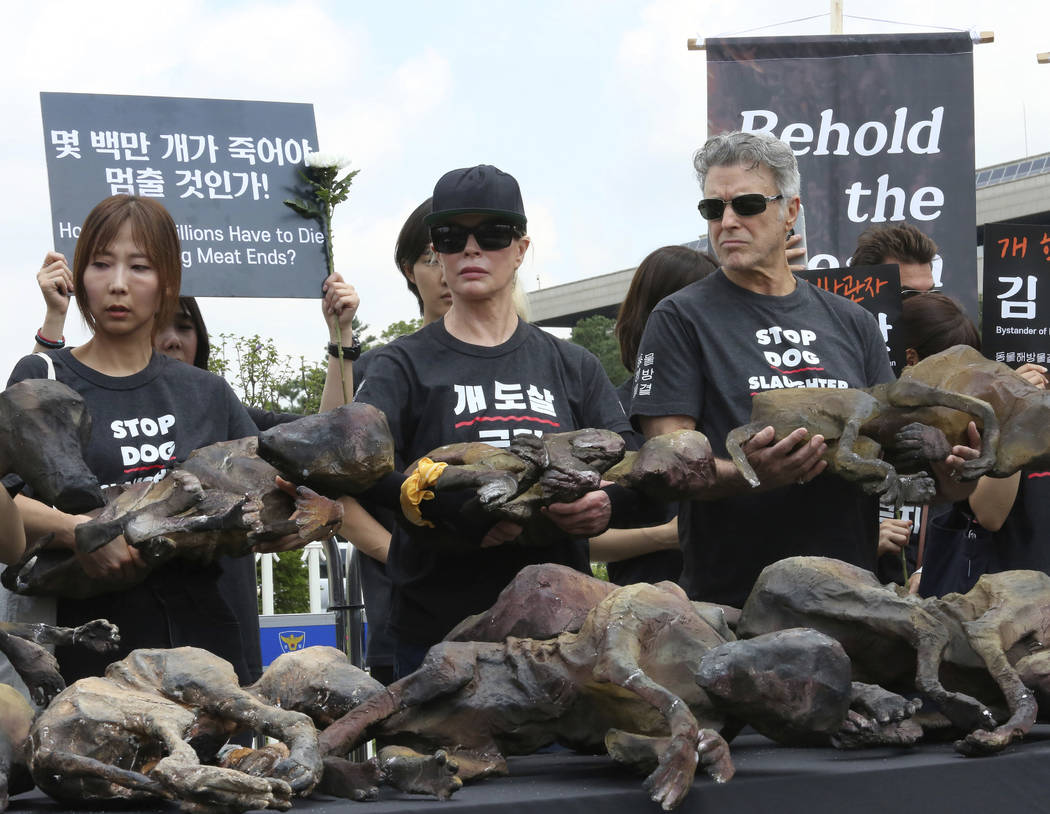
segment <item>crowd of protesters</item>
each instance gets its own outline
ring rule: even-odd
[[[826,439],[802,427],[775,441],[773,427],[760,430],[744,447],[762,486],[753,488],[726,457],[725,435],[750,420],[751,397],[765,388],[794,386],[869,387],[893,380],[885,339],[874,316],[859,305],[804,281],[795,265],[801,182],[792,149],[765,134],[727,133],[709,139],[693,158],[713,257],[679,245],[657,249],[639,265],[615,328],[630,379],[617,393],[594,354],[530,325],[517,273],[531,246],[524,198],[515,177],[489,164],[453,170],[438,178],[432,196],[411,213],[396,240],[395,267],[418,302],[422,327],[362,356],[352,327],[359,300],[351,284],[334,274],[324,284],[322,309],[331,342],[322,411],[341,405],[340,378],[353,379],[353,398],[384,411],[395,443],[395,470],[361,497],[344,497],[342,534],[359,550],[369,625],[367,664],[386,683],[417,668],[427,650],[462,619],[489,606],[523,565],[555,561],[589,573],[591,560],[607,561],[614,582],[677,580],[693,599],[740,607],[763,566],[798,553],[834,557],[874,570],[924,545],[933,522],[918,510],[908,517],[880,517],[878,500],[825,470]],[[210,342],[197,302],[181,295],[179,241],[170,214],[151,200],[122,195],[105,199],[86,216],[72,263],[50,251],[37,275],[46,308],[33,352],[18,362],[8,382],[54,377],[82,394],[94,424],[84,457],[102,485],[119,485],[162,475],[200,446],[246,436],[298,416],[246,410],[223,379],[207,371]],[[5,531],[0,559],[13,563],[42,534],[79,560],[87,578],[128,577],[135,586],[86,600],[62,598],[43,608],[4,592],[7,619],[48,617],[67,627],[104,616],[121,627],[120,651],[102,656],[61,648],[56,655],[66,681],[101,673],[107,662],[139,647],[202,646],[232,661],[242,682],[253,681],[261,670],[254,564],[248,557],[201,564],[173,560],[141,579],[143,558],[120,537],[90,555],[74,547],[74,528],[87,519],[42,503],[16,478],[9,478],[0,517]],[[546,546],[518,545],[523,526],[474,511],[465,496],[429,490],[441,471],[424,457],[433,448],[460,441],[501,445],[591,426],[620,433],[628,449],[675,429],[698,429],[707,435],[716,456],[716,482],[675,506],[657,506],[620,486],[597,486],[576,500],[543,509],[555,532]],[[962,483],[958,468],[979,454],[980,436],[972,425],[966,442],[931,464],[939,501],[995,538],[983,570],[1050,566],[1039,540],[1046,480],[1027,476]],[[854,266],[893,263],[899,267],[904,311],[900,324],[909,364],[952,344],[980,345],[976,330],[955,302],[941,294],[935,244],[913,225],[897,224],[867,230],[850,261]],[[148,471],[127,464],[118,427],[131,419],[165,425],[169,454]],[[66,348],[62,336],[71,294],[93,335],[80,347]],[[819,377],[803,369],[771,372],[768,351],[803,353]],[[1017,373],[1034,386],[1046,388],[1045,368],[1029,364]],[[434,543],[450,533],[461,543],[453,552]],[[289,537],[260,550],[282,550],[303,542]],[[932,546],[925,551],[936,562],[951,554]],[[914,580],[916,591],[932,592],[933,580]]]

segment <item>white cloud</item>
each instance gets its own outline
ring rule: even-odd
[[[319,138],[324,142],[335,140],[341,148],[351,150],[358,166],[375,166],[376,162],[396,160],[395,156],[407,149],[419,149],[421,141],[425,142],[434,112],[448,94],[451,83],[451,73],[448,60],[430,48],[419,54],[411,55],[390,74],[361,84],[351,93],[342,92],[343,103],[317,103]]]
[[[317,102],[328,94],[343,90],[359,81],[367,63],[368,37],[366,32],[334,15],[319,3],[293,1],[287,2],[252,3],[221,9],[215,14],[206,14],[199,6],[192,15],[180,14],[181,35],[188,44],[181,62],[192,77],[219,79],[225,87],[250,89],[254,98],[267,100],[308,99]]]
[[[683,143],[694,143],[706,133],[706,66],[703,52],[687,51],[686,40],[695,35],[699,8],[697,4],[688,0],[660,0],[645,6],[641,13],[642,25],[622,34],[617,52],[617,65],[621,91],[630,97],[629,106],[647,125],[643,130],[649,148],[678,157]]]

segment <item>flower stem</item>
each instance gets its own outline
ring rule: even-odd
[[[904,586],[907,587],[909,578],[906,553],[907,547],[910,542],[910,538],[900,549],[900,555]],[[894,515],[896,519],[902,519],[902,506],[898,503],[895,507]]]
[[[325,240],[327,270],[330,277],[334,272],[334,261],[333,236],[331,222],[334,207],[330,203],[325,202],[322,209],[322,215]],[[335,320],[336,342],[338,353],[339,370],[341,393],[344,405],[349,403],[344,372],[344,364],[343,343],[339,315],[335,314]]]

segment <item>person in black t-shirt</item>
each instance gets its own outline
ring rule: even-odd
[[[884,340],[874,316],[847,299],[818,288],[793,275],[784,249],[799,213],[801,182],[792,149],[770,134],[733,132],[714,136],[695,154],[694,163],[704,196],[697,208],[710,225],[710,237],[721,264],[720,270],[664,299],[652,312],[642,340],[631,414],[648,438],[678,429],[699,429],[708,436],[716,455],[717,485],[680,506],[679,522],[684,560],[682,585],[692,599],[742,606],[763,567],[789,555],[833,556],[873,570],[876,557],[877,503],[841,478],[823,475],[827,447],[822,436],[800,428],[774,444],[774,427],[765,427],[744,448],[762,484],[754,491],[725,456],[725,437],[731,429],[749,423],[752,393],[783,387],[865,387],[893,380]],[[980,453],[961,446],[939,467],[939,485],[948,491],[972,488],[948,481],[951,468]]]
[[[902,545],[914,540],[916,550],[924,550],[922,567],[909,582],[911,591],[929,595],[968,590],[981,573],[1017,569],[1032,569],[1050,572],[1050,548],[1045,539],[1050,478],[1039,472],[1027,469],[1005,478],[981,477],[971,495],[955,504],[955,518],[946,518],[949,509],[941,509],[921,527],[883,521],[880,527],[880,576],[894,578],[899,574],[899,553]],[[905,299],[897,328],[905,348],[906,364],[910,366],[951,346],[964,344],[981,350],[978,328],[953,299],[937,292],[919,292]],[[967,518],[991,534],[991,554],[979,572],[973,562],[960,562],[957,570],[952,567],[963,552],[946,549],[938,529]],[[1047,367],[1027,362],[1016,369],[1017,374],[1035,387],[1045,390]],[[934,577],[935,582],[920,583],[923,572]],[[951,582],[955,575],[966,581]]]
[[[258,612],[258,591],[254,557],[221,557],[220,562],[219,589],[233,609],[241,628],[247,666],[241,680],[247,682],[255,681],[262,673]],[[209,371],[210,343],[205,322],[195,298],[181,295],[170,318],[159,321],[152,337],[154,351],[204,371]],[[51,250],[46,255],[37,279],[46,307],[44,319],[36,337],[35,352],[58,351],[64,344],[63,332],[71,294],[74,290],[73,275],[63,254]],[[357,306],[357,292],[339,278],[329,284],[329,299],[338,305],[341,324],[347,333]],[[259,431],[300,418],[299,414],[269,411],[256,407],[244,406],[251,420]],[[283,544],[266,546],[266,550],[279,550],[289,545],[298,546],[302,543],[296,539]],[[328,371],[329,376],[338,376],[338,360]],[[352,362],[346,359],[344,366],[349,377]]]
[[[54,376],[82,394],[94,423],[84,459],[103,485],[161,478],[169,467],[200,446],[255,434],[256,429],[230,388],[220,377],[171,360],[153,350],[153,338],[158,326],[168,323],[175,312],[181,277],[180,249],[174,223],[164,207],[150,199],[119,195],[103,200],[88,216],[81,230],[68,283],[93,336],[77,349],[51,348],[46,361],[33,354],[20,360],[9,382],[46,377],[53,366]],[[100,673],[111,658],[120,658],[135,647],[201,646],[232,662],[241,680],[251,680],[258,643],[257,620],[253,639],[219,586],[220,567],[173,561],[156,570],[135,587],[87,600],[57,600],[57,622],[70,627],[95,618],[107,617],[121,628],[121,649],[109,658],[60,647],[55,651],[66,682]],[[29,540],[53,533],[55,545],[72,549],[88,576],[136,575],[142,566],[141,556],[120,537],[90,555],[75,551],[73,531],[85,517],[66,514],[21,494],[16,499]]]
[[[153,346],[156,351],[205,371],[209,370],[210,338],[196,298],[181,295],[171,319],[158,326],[153,338]],[[37,279],[45,304],[45,316],[36,338],[34,353],[65,346],[63,332],[69,304],[69,298],[73,291],[72,273],[63,254],[51,250],[46,255]],[[349,336],[349,327],[357,307],[357,294],[353,287],[339,278],[331,280],[332,300],[340,305],[341,325],[345,322],[344,331]],[[297,419],[300,414],[269,411],[261,408],[244,405],[259,431]],[[351,360],[347,359],[343,362],[347,376],[351,375]],[[327,374],[338,376],[338,367],[333,364]]]
[[[477,440],[505,447],[514,435],[560,432],[592,426],[624,431],[629,427],[612,387],[595,357],[584,349],[555,338],[519,319],[513,298],[517,271],[529,246],[524,209],[516,180],[493,166],[484,165],[448,172],[435,187],[432,213],[426,219],[453,303],[443,318],[377,351],[355,398],[384,410],[393,434],[399,470],[441,444]],[[387,568],[396,588],[390,627],[397,640],[397,670],[402,674],[417,667],[427,649],[467,615],[486,609],[520,568],[529,563],[551,561],[589,569],[585,543],[578,540],[528,548],[512,544],[522,529],[510,522],[502,522],[471,532],[474,549],[460,556],[434,551],[422,526],[409,533],[398,525],[391,540]],[[597,490],[572,503],[551,505],[547,515],[566,533],[580,539],[605,530],[613,511],[609,492]],[[392,508],[398,505],[397,496],[386,496]]]
[[[637,366],[638,347],[649,315],[661,299],[716,270],[717,264],[710,256],[685,246],[672,245],[659,248],[645,257],[636,270],[616,320],[615,332],[619,343],[621,362],[633,375],[616,390],[623,410],[628,414]],[[610,582],[623,585],[641,582],[678,581],[682,568],[682,555],[678,545],[677,506],[668,506],[665,522],[658,525],[627,529],[611,529],[590,541],[591,559],[606,562]]]
[[[372,676],[386,685],[394,678],[394,640],[387,628],[393,589],[386,567],[392,532],[396,524],[395,512],[366,498],[343,497],[338,500],[343,506],[345,516],[339,532],[358,550],[362,589],[368,626],[365,659]],[[432,211],[429,197],[411,213],[403,224],[395,245],[395,265],[418,304],[422,325],[426,326],[441,318],[451,305],[451,296],[437,257],[430,246],[430,232],[422,220]],[[369,349],[353,365],[355,390],[368,375],[369,366],[377,351]],[[337,292],[333,291],[325,308],[334,312],[338,307]],[[337,273],[329,280],[341,279]],[[322,409],[331,405],[322,404]]]

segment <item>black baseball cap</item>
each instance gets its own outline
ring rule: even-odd
[[[471,213],[491,214],[505,217],[509,222],[525,226],[527,222],[519,186],[514,177],[491,165],[483,165],[453,170],[443,175],[434,187],[433,198],[433,211],[423,219],[427,227],[442,223],[456,215]]]

